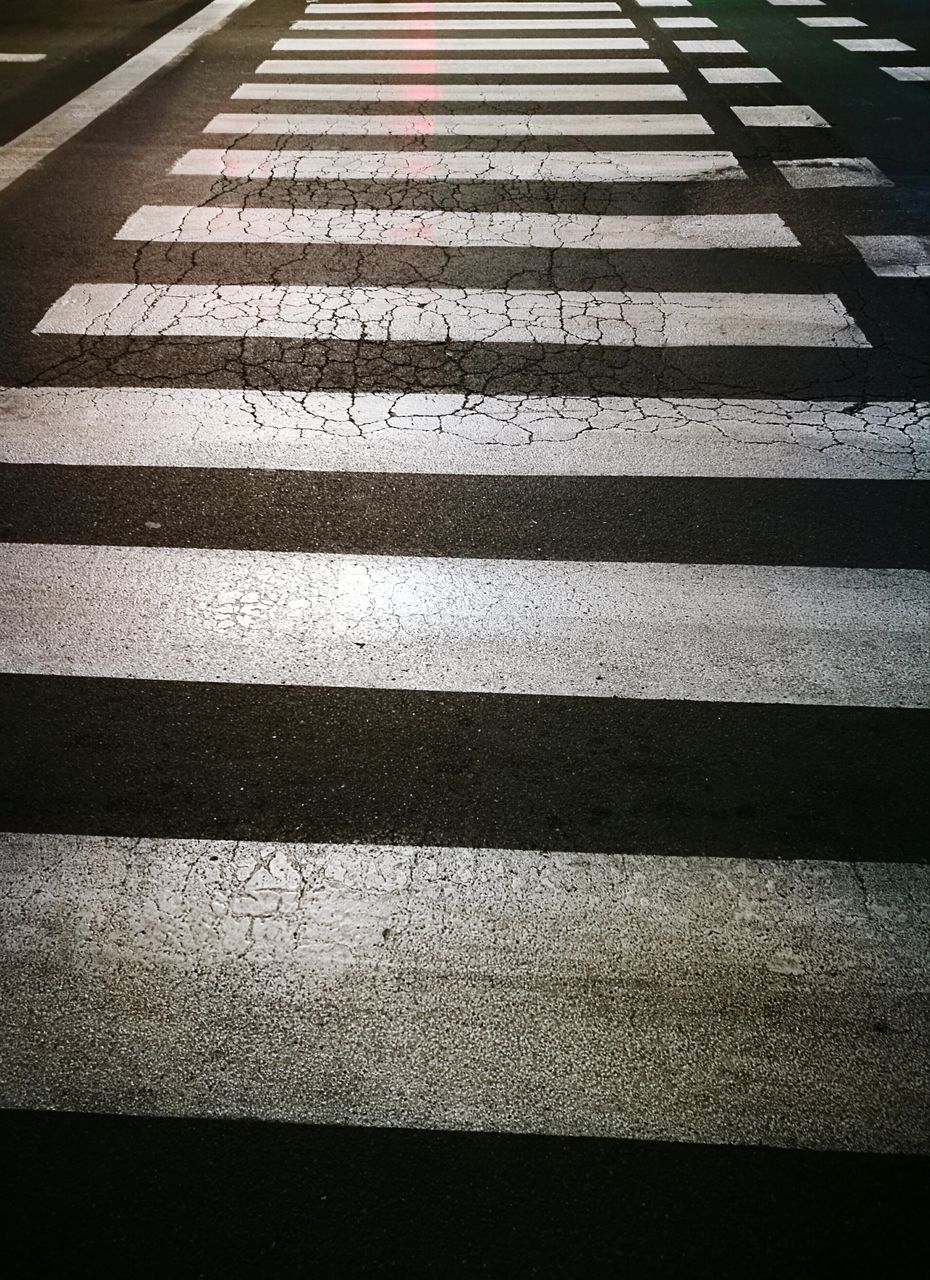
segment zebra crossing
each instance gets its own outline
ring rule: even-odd
[[[4,804],[4,1099],[7,1106],[893,1152],[930,1150],[924,1096],[930,939],[919,761],[927,754],[930,595],[923,489],[930,461],[930,399],[924,375],[886,341],[925,272],[926,237],[898,235],[892,257],[870,232],[893,208],[896,185],[868,156],[844,155],[828,119],[792,96],[725,28],[652,3],[295,3],[254,0],[249,50],[215,93],[185,61],[169,74],[184,115],[121,142],[152,154],[103,224],[86,225],[81,262],[64,258],[34,311],[18,377],[0,392],[0,454],[19,507],[0,556],[10,588],[0,609],[4,718],[17,729]],[[201,46],[207,62],[234,24]]]

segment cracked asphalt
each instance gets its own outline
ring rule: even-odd
[[[395,0],[8,0],[0,17],[0,717],[0,1105],[24,1172],[13,1215],[36,1226],[32,1275],[82,1260],[130,1274],[236,1275],[247,1256],[273,1274],[637,1274],[851,1271],[908,1276],[927,1208],[930,938],[925,777],[930,756],[930,229],[930,22],[914,0],[571,0],[561,3]],[[74,1205],[82,1225],[48,1229],[47,1198]],[[299,1211],[283,1215],[278,1171],[287,1171]]]

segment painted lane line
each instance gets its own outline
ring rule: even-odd
[[[0,190],[4,189],[47,157],[157,72],[181,58],[202,37],[220,28],[239,10],[251,4],[254,0],[213,0],[209,4],[60,108],[0,148]]]
[[[858,250],[869,269],[877,276],[899,278],[925,278],[930,276],[930,236],[902,235],[861,236],[851,235],[847,237]]]
[[[147,205],[131,216],[114,238],[120,240],[170,242],[277,243],[333,243],[411,245],[484,248],[527,247],[608,250],[695,250],[797,247],[798,241],[778,214],[718,215],[651,215],[629,216],[528,213],[471,213],[419,211],[163,206]]]
[[[661,60],[652,58],[563,59],[555,58],[514,59],[453,59],[449,58],[393,59],[341,59],[337,60],[297,59],[272,59],[262,62],[256,69],[256,75],[368,75],[385,76],[490,75],[572,75],[665,74],[668,68]]]
[[[670,30],[679,29],[716,28],[717,24],[709,18],[693,16],[671,16],[667,17],[658,17],[653,19],[657,28]]]
[[[36,63],[45,60],[47,56],[45,53],[4,53],[0,52],[0,63]]]
[[[708,83],[715,84],[758,84],[781,83],[780,79],[770,70],[766,68],[746,67],[718,67],[716,68],[698,68],[699,72]]]
[[[921,571],[734,565],[515,560],[22,543],[0,546],[0,572],[17,590],[0,598],[0,650],[4,669],[13,674],[505,694],[551,697],[605,697],[850,706],[930,707],[930,575]]]
[[[414,52],[427,53],[511,50],[532,51],[590,50],[601,51],[644,50],[648,48],[647,40],[637,37],[588,37],[582,38],[548,37],[538,38],[526,36],[511,39],[499,37],[479,38],[333,38],[282,38],[272,46],[274,52]]]
[[[787,105],[785,106],[731,106],[733,113],[744,125],[755,127],[782,127],[786,128],[807,127],[830,128],[829,123],[808,105]]]
[[[825,0],[766,0],[771,5],[777,7],[823,7],[825,4]]]
[[[133,387],[45,387],[0,389],[0,458],[5,464],[173,468],[258,468],[267,470],[511,476],[659,476],[874,480],[930,479],[930,403],[681,398],[490,396],[444,392],[292,392]]]
[[[286,100],[400,103],[426,103],[465,102],[470,103],[501,102],[572,102],[684,101],[687,97],[679,85],[669,84],[456,84],[431,82],[416,84],[391,84],[275,83],[245,83],[231,95],[234,100]]]
[[[692,7],[692,0],[636,0],[637,6],[645,8],[665,8]]]
[[[49,308],[33,332],[119,336],[272,337],[322,341],[513,343],[664,348],[707,346],[868,348],[870,344],[835,294],[811,294],[682,292],[607,292],[434,288],[364,288],[300,285],[143,285],[121,284],[75,284]]]
[[[896,39],[837,39],[833,42],[850,51],[875,52],[915,52],[914,47]]]
[[[774,161],[775,166],[792,186],[800,189],[815,188],[889,186],[895,185],[866,157],[817,157],[813,159]]]
[[[813,28],[866,27],[867,23],[858,19],[847,17],[818,17],[798,17],[798,22],[808,27]]]
[[[341,4],[316,4],[305,11],[317,15],[343,16],[347,14],[358,14],[378,16],[388,13],[452,13],[460,14],[483,13],[506,13],[521,14],[543,12],[554,12],[572,14],[594,12],[602,12],[615,16],[619,11],[619,4],[600,1],[595,3],[573,0],[547,0],[531,3],[496,3],[491,0],[468,0],[459,3],[446,1],[437,3],[422,2],[416,3]]]
[[[138,1114],[140,1094],[149,1113],[325,1124],[558,1134],[826,1150],[886,1152],[923,1149],[927,1020],[919,999],[928,965],[928,870],[919,864],[669,856],[651,845],[635,855],[491,848],[6,833],[0,837],[6,984],[6,1106],[90,1110]],[[857,1052],[856,1031],[879,1019],[896,1029]],[[205,1038],[221,1027],[223,1052],[205,1053]],[[120,1053],[100,1028],[119,1028]],[[343,1078],[377,1084],[334,1089]]]
[[[428,138],[432,136],[573,136],[589,134],[598,136],[619,135],[712,135],[713,129],[701,115],[671,113],[651,114],[629,113],[605,115],[472,115],[458,114],[384,115],[253,113],[249,114],[223,113],[210,120],[202,132],[210,134],[229,134],[238,137],[267,134],[275,136],[302,135],[317,137],[340,136],[392,135]]]
[[[747,53],[746,49],[735,40],[719,39],[721,40],[684,39],[672,41],[681,52],[692,53]]]
[[[430,151],[406,152],[291,150],[253,150],[237,149],[196,149],[189,151],[172,166],[171,174],[186,176],[223,176],[235,179],[325,180],[480,181],[514,182],[521,181],[598,183],[745,180],[746,176],[733,153],[725,151],[686,151],[480,152]]]
[[[567,19],[521,18],[423,18],[376,20],[365,19],[342,21],[299,20],[291,24],[290,30],[303,31],[382,31],[387,32],[460,30],[559,30],[565,32]],[[571,18],[571,30],[583,30],[636,29],[633,20],[618,17],[591,19]]]
[[[895,79],[904,82],[921,82],[930,81],[930,67],[924,66],[902,66],[900,67],[884,67],[880,69]]]

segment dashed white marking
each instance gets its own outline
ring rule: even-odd
[[[225,113],[215,116],[205,127],[203,132],[229,134],[239,137],[264,134],[276,135],[338,136],[395,135],[428,138],[432,136],[575,136],[589,134],[598,136],[619,135],[710,135],[714,131],[702,116],[695,114],[662,113],[658,114],[622,113],[606,115],[516,115],[425,114],[410,116],[396,114],[380,116],[375,115],[264,113],[241,114]]]
[[[583,83],[577,84],[459,84],[438,82],[382,84],[365,83],[337,84],[327,82],[311,83],[272,83],[245,83],[232,94],[234,100],[286,100],[437,104],[448,102],[482,103],[501,102],[571,102],[684,101],[686,96],[677,84],[612,84]]]
[[[464,0],[433,3],[421,2],[361,4],[315,4],[305,11],[314,15],[343,16],[347,14],[360,14],[378,16],[388,13],[431,13],[453,12],[457,14],[465,14],[485,12],[521,14],[543,12],[554,12],[576,14],[580,10],[584,12],[604,12],[613,15],[619,12],[619,4],[601,1],[592,3],[584,0],[579,4],[576,0],[535,0],[531,3],[497,3],[492,0]]]
[[[60,676],[549,696],[617,697],[787,704],[922,707],[930,705],[930,575],[920,571],[700,564],[584,562],[8,543],[0,546],[0,567],[17,592],[0,595],[0,652],[9,673]]]
[[[124,98],[157,71],[182,57],[197,40],[220,27],[238,10],[251,4],[254,0],[214,0],[137,54],[129,58],[124,64],[11,141],[0,147],[0,190],[4,189]]]
[[[0,63],[36,63],[46,59],[47,55],[44,53],[6,53],[0,52]]]
[[[896,39],[835,39],[835,43],[850,51],[877,52],[915,52],[914,47]]]
[[[640,7],[654,8],[665,8],[692,7],[692,0],[635,0]]]
[[[630,19],[618,17],[555,19],[535,18],[435,18],[427,16],[419,18],[336,20],[300,20],[292,23],[290,29],[300,31],[381,31],[388,32],[461,30],[548,30],[557,29],[564,32],[567,26],[572,30],[587,30],[634,29],[635,25]]]
[[[680,51],[688,53],[747,53],[746,49],[735,40],[721,39],[717,40],[691,39],[682,39],[673,42]]]
[[[237,208],[145,205],[129,218],[114,238],[122,240],[246,243],[345,243],[487,248],[529,247],[604,250],[695,250],[797,247],[798,241],[778,214],[692,215],[607,215],[354,209]]]
[[[0,389],[0,460],[8,464],[236,468],[358,472],[493,475],[645,475],[866,480],[930,479],[930,403],[694,398],[485,395],[444,392],[249,391],[158,387],[42,387]]]
[[[745,179],[745,174],[731,151],[649,151],[461,152],[436,150],[409,152],[295,150],[252,150],[235,148],[226,150],[197,149],[189,151],[172,166],[172,174],[254,179],[313,180],[492,181],[502,182],[529,181],[594,183],[646,182],[679,182]]]
[[[930,276],[930,236],[902,235],[861,236],[851,235],[847,238],[856,246],[870,270],[877,276],[901,278],[924,278]]]
[[[886,186],[895,185],[871,161],[863,157],[817,157],[812,159],[799,159],[774,162],[775,166],[792,186],[800,189],[813,188]]]
[[[262,62],[256,69],[256,74],[283,75],[359,75],[391,76],[482,75],[570,75],[574,77],[589,75],[646,74],[660,74],[668,72],[662,60],[651,58],[622,58],[586,59],[537,58],[531,59],[452,59],[448,58],[394,59],[304,59],[273,59]]]
[[[850,17],[815,17],[798,17],[799,23],[812,28],[825,28],[866,27],[866,22]]]
[[[677,29],[716,28],[717,24],[709,18],[693,16],[671,16],[667,17],[658,17],[653,20],[657,28],[670,30]]]
[[[823,7],[826,0],[767,0],[768,3],[776,7]]]
[[[824,1150],[892,1152],[929,1147],[924,1135],[926,1010],[917,996],[927,982],[929,869],[918,864],[665,856],[660,841],[636,832],[636,854],[68,835],[4,834],[0,925],[5,936],[5,1106],[65,1112],[87,1097],[115,1112],[177,1114],[302,1123],[551,1134],[816,1149],[817,1166],[831,1163]],[[893,1035],[868,1034],[877,1017],[892,1019]],[[478,713],[471,745],[480,750]]]
[[[734,106],[730,109],[744,125],[756,127],[830,127],[827,121],[809,106],[803,105],[784,105],[782,106]]]
[[[753,67],[718,67],[716,68],[698,68],[700,73],[710,84],[757,84],[780,83],[780,79],[770,69]]]
[[[469,289],[436,287],[392,288],[301,285],[172,285],[111,283],[74,285],[49,308],[33,332],[130,336],[270,337],[340,341],[536,343],[659,347],[722,346],[867,348],[870,344],[836,295],[767,293]]]
[[[587,37],[581,38],[524,36],[516,38],[495,37],[483,38],[381,38],[284,38],[276,41],[272,47],[275,52],[419,52],[423,53],[512,50],[531,51],[591,50],[600,51],[643,50],[648,49],[648,41],[638,37]]]
[[[912,66],[890,67],[885,66],[880,69],[898,81],[907,82],[919,82],[930,81],[930,67],[924,66]]]

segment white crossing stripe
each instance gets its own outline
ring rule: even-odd
[[[462,152],[434,150],[411,152],[388,152],[301,150],[195,149],[187,152],[172,166],[172,174],[255,179],[311,180],[494,181],[502,182],[531,181],[593,183],[650,182],[682,182],[745,179],[746,175],[731,151],[648,151]]]
[[[253,468],[309,471],[491,475],[631,475],[866,480],[930,478],[930,404],[910,401],[871,402],[657,397],[553,397],[426,392],[273,391],[155,387],[36,387],[0,389],[0,460],[5,463],[128,467]]]
[[[781,83],[780,79],[770,70],[766,68],[748,67],[718,67],[714,68],[698,68],[700,73],[709,84],[758,84]]]
[[[246,243],[342,243],[486,248],[529,247],[604,250],[694,250],[796,247],[799,243],[778,214],[694,215],[606,215],[358,209],[239,208],[147,205],[131,215],[115,237],[120,240]]]
[[[922,571],[697,564],[517,560],[75,545],[7,544],[0,546],[0,569],[17,590],[0,597],[0,650],[8,673],[134,679],[512,694],[828,705],[924,707],[930,705],[930,575]]]
[[[652,58],[561,59],[557,58],[511,59],[379,59],[341,59],[337,60],[325,59],[273,59],[262,62],[256,69],[256,74],[283,75],[366,75],[388,76],[483,75],[571,75],[664,74],[668,69],[661,60]]]
[[[589,134],[598,136],[679,135],[709,135],[714,132],[705,119],[697,114],[663,113],[653,114],[627,113],[591,115],[581,114],[558,115],[536,114],[473,115],[461,114],[378,115],[267,113],[221,113],[209,121],[202,132],[228,134],[238,137],[266,134],[275,135],[341,136],[394,135],[428,138],[432,136],[575,136]]]
[[[851,235],[847,238],[856,246],[870,270],[877,276],[901,278],[924,278],[930,276],[930,236],[904,235],[873,235],[865,236]]]
[[[658,17],[653,20],[658,29],[681,29],[716,28],[717,24],[709,18],[693,16],[669,16],[667,17]]]
[[[640,7],[659,7],[663,8],[684,7],[691,7],[692,0],[635,0]]]
[[[277,337],[322,341],[536,343],[657,347],[713,346],[867,348],[870,344],[835,294],[760,293],[470,289],[435,287],[392,288],[307,285],[170,285],[112,283],[74,285],[49,308],[33,332],[127,336]]]
[[[768,3],[777,7],[823,7],[826,0],[768,0]]]
[[[813,28],[867,27],[867,23],[851,17],[816,17],[801,17],[797,19],[801,24]]]
[[[35,63],[43,60],[48,56],[44,53],[6,53],[0,52],[0,63]]]
[[[546,30],[584,30],[635,29],[633,20],[617,17],[590,19],[564,17],[556,19],[530,18],[439,18],[423,17],[419,18],[399,18],[384,20],[361,19],[344,21],[332,20],[322,22],[318,20],[302,20],[292,23],[290,29],[302,31],[384,31],[388,32],[450,30],[516,30],[523,29]]]
[[[680,51],[690,53],[747,53],[746,49],[735,40],[721,39],[681,39],[673,42]]]
[[[930,872],[924,864],[667,856],[653,847],[631,854],[385,845],[9,833],[0,838],[4,851],[0,925],[7,940],[5,989],[29,1012],[6,1030],[7,1061],[43,1067],[7,1071],[6,1106],[73,1110],[75,1065],[81,1063],[81,1088],[119,1108],[167,1114],[235,1116],[308,1123],[534,1132],[794,1148],[846,1151],[913,1151],[924,1131],[926,1012],[912,993],[925,990]],[[866,1028],[897,1013],[894,1034],[864,1037]],[[221,1027],[223,1054],[204,1051]],[[99,1028],[120,1028],[120,1052]]]
[[[774,161],[775,166],[792,186],[800,189],[813,188],[887,186],[895,185],[866,157],[819,157],[814,158]]]
[[[835,43],[850,51],[877,52],[915,52],[914,47],[907,44],[897,39],[835,39]]]
[[[615,16],[620,10],[619,4],[602,0],[592,3],[582,0],[540,0],[518,3],[497,3],[492,0],[464,0],[433,3],[422,2],[361,4],[315,4],[305,10],[312,15],[330,15],[363,14],[376,16],[388,13],[436,13],[451,12],[465,14],[485,12],[523,14],[527,13],[550,12],[573,14],[580,12],[604,12]],[[670,0],[674,3],[684,0]]]
[[[184,54],[197,40],[221,27],[237,11],[251,4],[254,0],[213,0],[111,72],[20,135],[0,147],[0,192],[34,167],[160,70]]]
[[[646,50],[649,42],[639,37],[586,37],[582,38],[550,37],[539,38],[528,36],[508,38],[494,36],[487,38],[381,38],[285,38],[277,40],[272,47],[275,52],[361,52],[368,51],[391,52],[451,52],[513,50],[531,51],[594,50]]]
[[[731,110],[744,125],[756,127],[830,127],[827,121],[809,106],[803,105],[773,106],[732,106]]]
[[[885,66],[880,69],[895,79],[904,82],[919,82],[930,81],[930,67],[924,66],[912,66],[890,67]]]
[[[474,103],[522,102],[573,102],[685,101],[686,94],[677,84],[668,83],[496,84],[445,83],[432,81],[415,84],[406,83],[386,84],[361,83],[343,84],[326,82],[310,83],[250,83],[242,85],[231,95],[234,100],[292,100],[427,104],[451,102]]]

